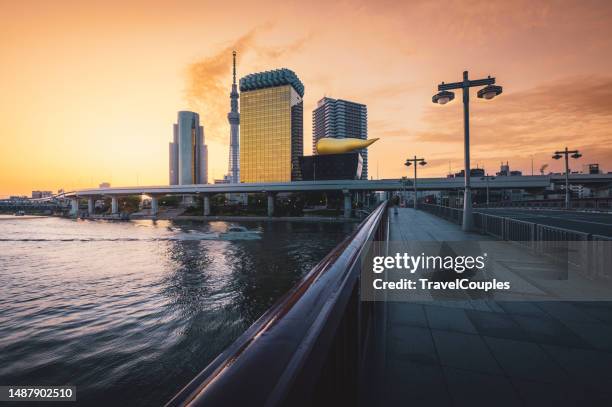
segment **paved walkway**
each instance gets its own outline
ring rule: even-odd
[[[384,372],[376,399],[384,406],[552,406],[612,406],[612,302],[495,301],[482,299],[456,301],[386,302],[385,338],[380,339],[383,343]],[[488,240],[480,235],[463,233],[458,226],[424,212],[401,208],[396,215],[390,210],[390,241],[430,240],[437,241]]]

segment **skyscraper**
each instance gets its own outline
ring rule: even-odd
[[[266,72],[251,74],[240,79],[240,104],[241,126],[240,155],[240,180],[247,183],[262,182],[282,182],[301,179],[299,163],[299,157],[303,155],[303,104],[304,86],[293,71],[284,68]]]
[[[228,114],[228,121],[230,125],[230,143],[228,169],[228,173],[227,177],[230,183],[236,183],[240,182],[239,141],[239,133],[240,115],[238,111],[238,100],[239,96],[236,83],[236,51],[233,51],[233,81],[230,96],[230,111]]]
[[[316,148],[316,144],[318,140],[325,137],[344,138],[352,138],[367,139],[367,107],[366,105],[340,99],[336,99],[325,97],[318,102],[317,107],[313,112],[312,118],[313,140],[313,154],[317,154]],[[368,179],[368,156],[367,149],[358,150],[363,158],[363,166],[361,179]]]
[[[204,184],[207,183],[207,162],[208,158],[207,147],[204,143],[204,131],[199,122],[199,116],[197,113],[188,111],[179,111],[178,114],[177,122],[174,126],[173,142],[169,143],[169,181],[170,185]]]

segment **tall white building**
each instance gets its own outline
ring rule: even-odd
[[[179,111],[177,121],[174,127],[173,142],[169,143],[169,185],[207,184],[208,169],[207,167],[208,157],[207,147],[204,142],[204,130],[199,121],[199,116],[197,113],[188,111]]]

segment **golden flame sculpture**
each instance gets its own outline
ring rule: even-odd
[[[347,153],[356,150],[366,148],[378,140],[378,138],[376,138],[365,140],[354,138],[333,138],[329,137],[327,138],[322,138],[317,142],[316,147],[317,153],[321,155]]]

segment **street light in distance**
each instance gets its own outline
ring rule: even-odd
[[[569,179],[569,159],[570,155],[573,159],[578,159],[582,157],[582,154],[577,150],[569,150],[566,146],[565,149],[560,151],[556,151],[552,157],[553,159],[558,160],[565,156],[565,208],[570,209],[570,202]]]
[[[414,164],[414,179],[413,183],[414,191],[414,208],[416,211],[417,207],[417,164],[423,166],[427,164],[427,162],[422,158],[418,158],[415,154],[414,158],[410,159],[410,158],[405,161],[404,166],[409,167]]]

